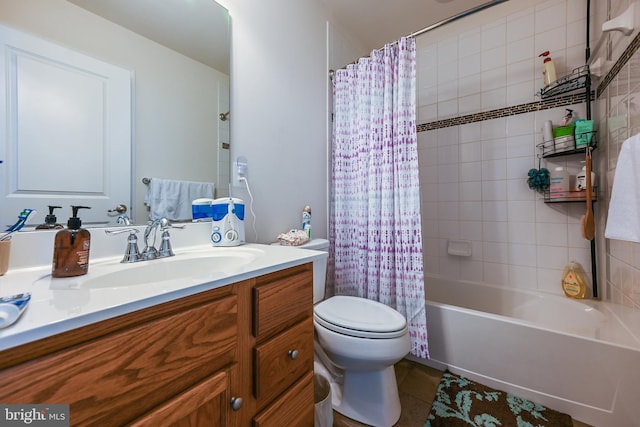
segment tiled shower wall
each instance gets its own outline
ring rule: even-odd
[[[585,63],[586,0],[552,0],[544,2],[528,0],[513,0],[446,25],[417,38],[418,56],[418,135],[425,263],[425,273],[562,294],[560,283],[563,268],[568,261],[577,260],[591,273],[589,242],[581,238],[580,221],[585,209],[584,204],[544,204],[541,195],[528,188],[526,180],[528,170],[539,166],[536,144],[542,141],[540,131],[543,121],[552,120],[557,126],[568,108],[574,109],[579,118],[585,118],[586,104],[582,102],[559,107],[541,106],[536,94],[543,86],[539,53],[549,50],[560,76]],[[583,156],[574,156],[542,160],[541,167],[567,166],[573,178],[582,166]],[[471,257],[458,257],[446,254],[448,240],[466,240],[472,243]],[[477,112],[485,114],[478,122]]]
[[[572,176],[582,167],[580,156],[542,160],[540,164],[535,146],[541,141],[540,128],[546,119],[557,124],[567,108],[575,109],[583,119],[586,111],[584,103],[557,107],[542,104],[534,94],[543,86],[538,53],[550,49],[560,77],[584,63],[586,0],[547,1],[512,0],[504,4],[445,26],[418,38],[418,118],[423,227],[426,272],[450,277],[539,290],[561,294],[559,280],[566,261],[578,260],[590,274],[590,244],[581,238],[579,226],[584,204],[546,205],[539,195],[528,188],[525,181],[527,171],[540,165],[549,169],[559,165],[568,167]],[[597,97],[592,114],[598,130],[598,149],[594,154],[594,169],[597,173],[599,199],[596,205],[598,282],[602,298],[640,310],[640,244],[604,239],[604,231],[613,178],[621,145],[627,138],[640,132],[640,30],[626,36],[619,32],[600,34],[601,23],[619,15],[633,2],[640,8],[640,0],[615,0],[600,2],[591,0],[591,61],[601,56],[605,64],[593,81]],[[469,240],[472,245],[472,257],[454,257],[447,254],[448,240]]]
[[[606,61],[601,78],[595,81],[598,85],[598,117],[601,147],[600,160],[600,170],[605,171],[607,196],[603,210],[607,208],[618,157],[622,143],[628,138],[640,132],[640,49],[640,32],[636,29],[632,34],[625,36],[619,32],[606,33],[596,45],[597,49],[593,52],[594,58],[599,57]],[[607,239],[605,248],[598,261],[606,266],[606,292],[611,300],[622,305],[640,310],[640,244],[630,242]],[[594,11],[596,23],[599,29],[602,22],[620,15],[631,3],[635,3],[636,9],[640,8],[640,1],[620,0],[612,0],[608,2],[601,2]],[[605,215],[600,224],[600,236],[604,234]],[[629,212],[630,215],[639,215],[639,212]],[[608,10],[606,3],[611,3]]]

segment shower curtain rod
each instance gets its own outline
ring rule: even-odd
[[[494,0],[467,10],[458,14],[445,19],[405,36],[407,38],[416,37],[447,24],[462,18],[469,16],[498,4],[508,1],[509,0]],[[334,70],[329,70],[329,75],[332,79],[335,72]],[[398,41],[393,42],[387,44],[389,45],[393,45],[398,43]],[[375,50],[379,51],[385,49],[382,47]],[[355,61],[349,64],[354,64],[358,62]],[[346,68],[346,66],[341,68]]]
[[[421,35],[439,27],[470,15],[474,14],[483,10],[504,2],[509,0],[493,0],[489,2],[475,7],[467,10],[456,15],[450,17],[417,31],[406,36],[407,38],[411,37],[415,37]],[[398,42],[396,41],[390,44],[395,44]],[[385,49],[383,48],[377,49],[379,50]]]

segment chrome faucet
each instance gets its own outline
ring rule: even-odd
[[[127,210],[127,206],[125,204],[121,203],[116,208],[107,210],[108,214],[112,214],[115,213],[119,214],[117,218],[116,223],[122,225],[131,225],[131,220],[126,214]]]
[[[156,232],[160,224],[161,219],[157,219],[149,222],[145,230],[144,235],[144,240],[145,246],[141,255],[143,260],[150,260],[158,258],[159,254],[157,249],[155,248],[156,236]],[[150,245],[150,238],[152,234],[153,238]]]
[[[145,240],[145,248],[142,253],[143,260],[149,260],[157,258],[161,258],[174,256],[170,241],[170,235],[168,229],[171,228],[176,228],[183,229],[184,225],[179,226],[171,224],[167,218],[163,217],[152,221],[148,224],[144,234]],[[161,247],[157,250],[155,246],[158,227],[162,230],[161,240],[162,238]],[[151,233],[154,239],[150,242]]]
[[[117,217],[116,223],[122,225],[131,225],[131,221],[129,217],[126,215],[122,214]]]
[[[112,230],[105,230],[106,235],[113,235],[128,232],[130,233],[127,243],[127,247],[125,253],[122,263],[130,263],[174,256],[170,241],[169,228],[184,228],[184,225],[179,226],[173,225],[165,218],[160,218],[149,222],[144,232],[144,240],[145,246],[142,252],[138,251],[137,238],[136,234],[141,230],[134,228],[120,228]],[[158,227],[162,230],[162,240],[160,250],[155,247]]]

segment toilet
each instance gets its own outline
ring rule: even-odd
[[[334,296],[324,300],[327,262],[326,258],[314,262],[313,268],[315,347],[314,371],[330,379],[333,409],[347,417],[372,426],[388,427],[396,423],[400,416],[401,409],[395,373],[393,365],[408,354],[411,346],[406,319],[397,311],[381,303],[368,299],[349,296]],[[327,239],[314,239],[299,248],[328,251],[329,243]]]

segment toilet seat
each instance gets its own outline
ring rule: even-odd
[[[363,298],[348,296],[335,296],[321,302],[314,306],[314,320],[320,325],[332,331],[350,336],[364,338],[389,339],[402,336],[407,333],[408,327],[404,316],[392,308],[376,301]]]

